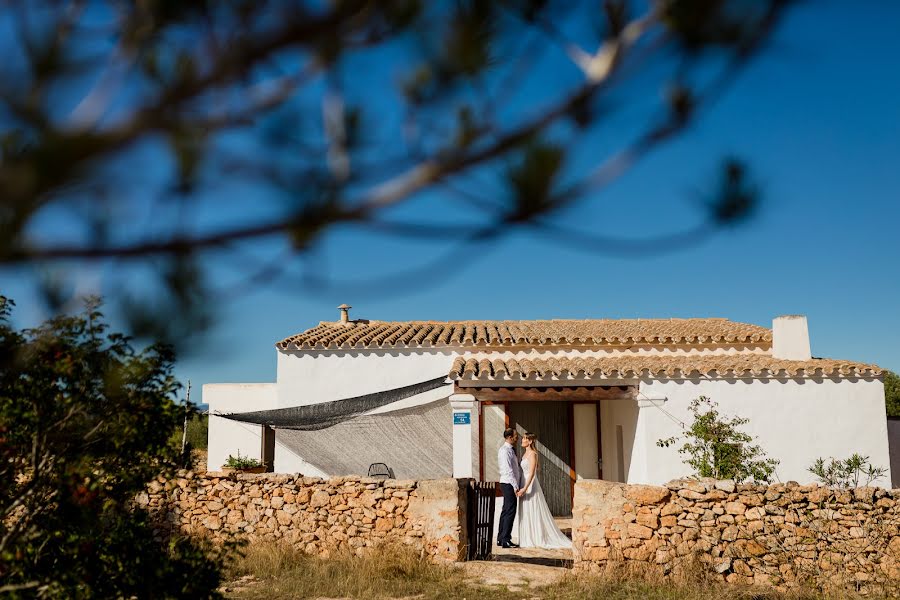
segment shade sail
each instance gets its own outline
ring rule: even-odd
[[[220,414],[218,416],[237,421],[265,425],[279,429],[307,430],[307,431],[324,429],[392,403],[448,385],[446,374],[441,376],[420,383],[345,399],[301,406],[260,411]]]
[[[367,475],[371,463],[385,463],[391,470],[394,477],[401,479],[437,479],[451,477],[453,462],[451,405],[445,398],[424,404],[375,415],[362,415],[319,431],[295,431],[282,429],[276,430],[276,441],[329,476]]]

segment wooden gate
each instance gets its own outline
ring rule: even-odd
[[[493,528],[497,482],[483,482],[471,481],[467,493],[468,556],[467,560],[485,560],[490,558],[493,541]]]

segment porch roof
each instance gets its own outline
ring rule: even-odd
[[[831,359],[815,358],[807,361],[785,360],[762,354],[734,354],[728,355],[672,356],[642,355],[638,356],[515,358],[484,355],[465,358],[457,357],[448,376],[453,380],[492,381],[510,381],[532,379],[577,380],[615,378],[662,377],[683,377],[695,375],[726,377],[752,376],[757,377],[832,377],[839,376],[876,377],[881,375],[881,369],[874,365]]]
[[[276,346],[282,350],[417,347],[467,347],[554,346],[713,344],[771,344],[772,330],[761,326],[731,321],[723,318],[691,318],[687,319],[624,319],[438,322],[434,321],[417,321],[395,322],[361,320],[346,322],[322,322],[317,326],[278,342]]]

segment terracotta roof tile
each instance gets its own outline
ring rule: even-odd
[[[882,373],[878,366],[832,359],[813,359],[806,361],[783,360],[762,354],[733,354],[728,355],[674,356],[643,355],[639,356],[521,358],[457,357],[449,374],[450,378],[456,380],[515,380],[533,377],[540,379],[585,379],[615,377],[634,378],[644,374],[663,377],[684,376],[694,374],[726,376],[739,376],[748,374],[758,376],[877,376]]]
[[[277,345],[280,349],[383,348],[427,346],[466,346],[487,347],[510,346],[575,346],[643,344],[664,345],[674,344],[771,343],[771,330],[764,327],[717,318],[695,319],[634,319],[505,321],[409,322],[355,321],[349,323],[324,322],[313,328],[280,341]]]

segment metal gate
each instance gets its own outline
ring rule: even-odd
[[[470,481],[467,493],[467,505],[468,545],[467,560],[485,560],[490,558],[493,542],[493,529],[497,482],[484,482]]]

